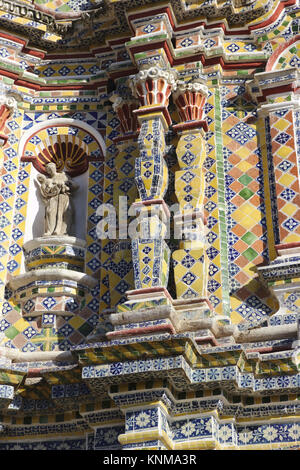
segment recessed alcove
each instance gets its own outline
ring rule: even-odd
[[[37,177],[40,173],[32,166],[30,179],[28,205],[26,220],[24,242],[37,238],[42,237],[44,232],[44,219],[45,209],[40,192]],[[88,175],[88,170],[86,172],[78,176],[71,178],[78,187],[78,188],[72,195],[71,201],[73,208],[73,221],[69,235],[84,240],[86,239],[87,213]]]

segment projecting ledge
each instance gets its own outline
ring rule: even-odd
[[[9,286],[15,291],[32,283],[36,282],[47,281],[62,280],[73,281],[77,283],[92,289],[96,286],[98,281],[94,278],[86,274],[81,272],[64,269],[57,268],[55,269],[41,269],[35,270],[9,278]]]
[[[96,279],[81,272],[68,269],[56,268],[47,268],[45,269],[36,269],[9,279],[9,286],[12,290],[14,299],[16,303],[20,304],[24,316],[36,317],[44,314],[67,315],[76,315],[85,307],[86,301],[86,297],[92,289],[96,287],[97,283]]]

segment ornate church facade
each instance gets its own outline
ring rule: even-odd
[[[300,444],[299,408],[300,316],[300,101],[299,94],[300,38],[300,6],[296,0],[4,0],[0,2],[0,450],[135,450],[253,450],[298,449]]]

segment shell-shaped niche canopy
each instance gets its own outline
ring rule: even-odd
[[[72,177],[82,174],[87,170],[90,161],[101,160],[102,152],[99,143],[95,137],[85,129],[73,126],[56,125],[44,128],[39,130],[30,136],[25,144],[22,157],[22,161],[31,161],[36,169],[41,173],[46,173],[45,168],[48,163],[53,162],[59,172],[63,171]]]

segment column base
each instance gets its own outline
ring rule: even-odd
[[[183,299],[173,300],[165,288],[159,287],[150,289],[141,289],[128,292],[127,295],[128,301],[123,304],[118,306],[117,312],[108,315],[108,319],[113,326],[113,331],[107,332],[106,337],[110,340],[120,338],[154,334],[163,334],[174,335],[188,333],[193,337],[197,344],[205,346],[215,346],[219,344],[230,340],[234,342],[231,336],[232,330],[229,318],[214,314],[214,310],[208,299],[204,298]]]

